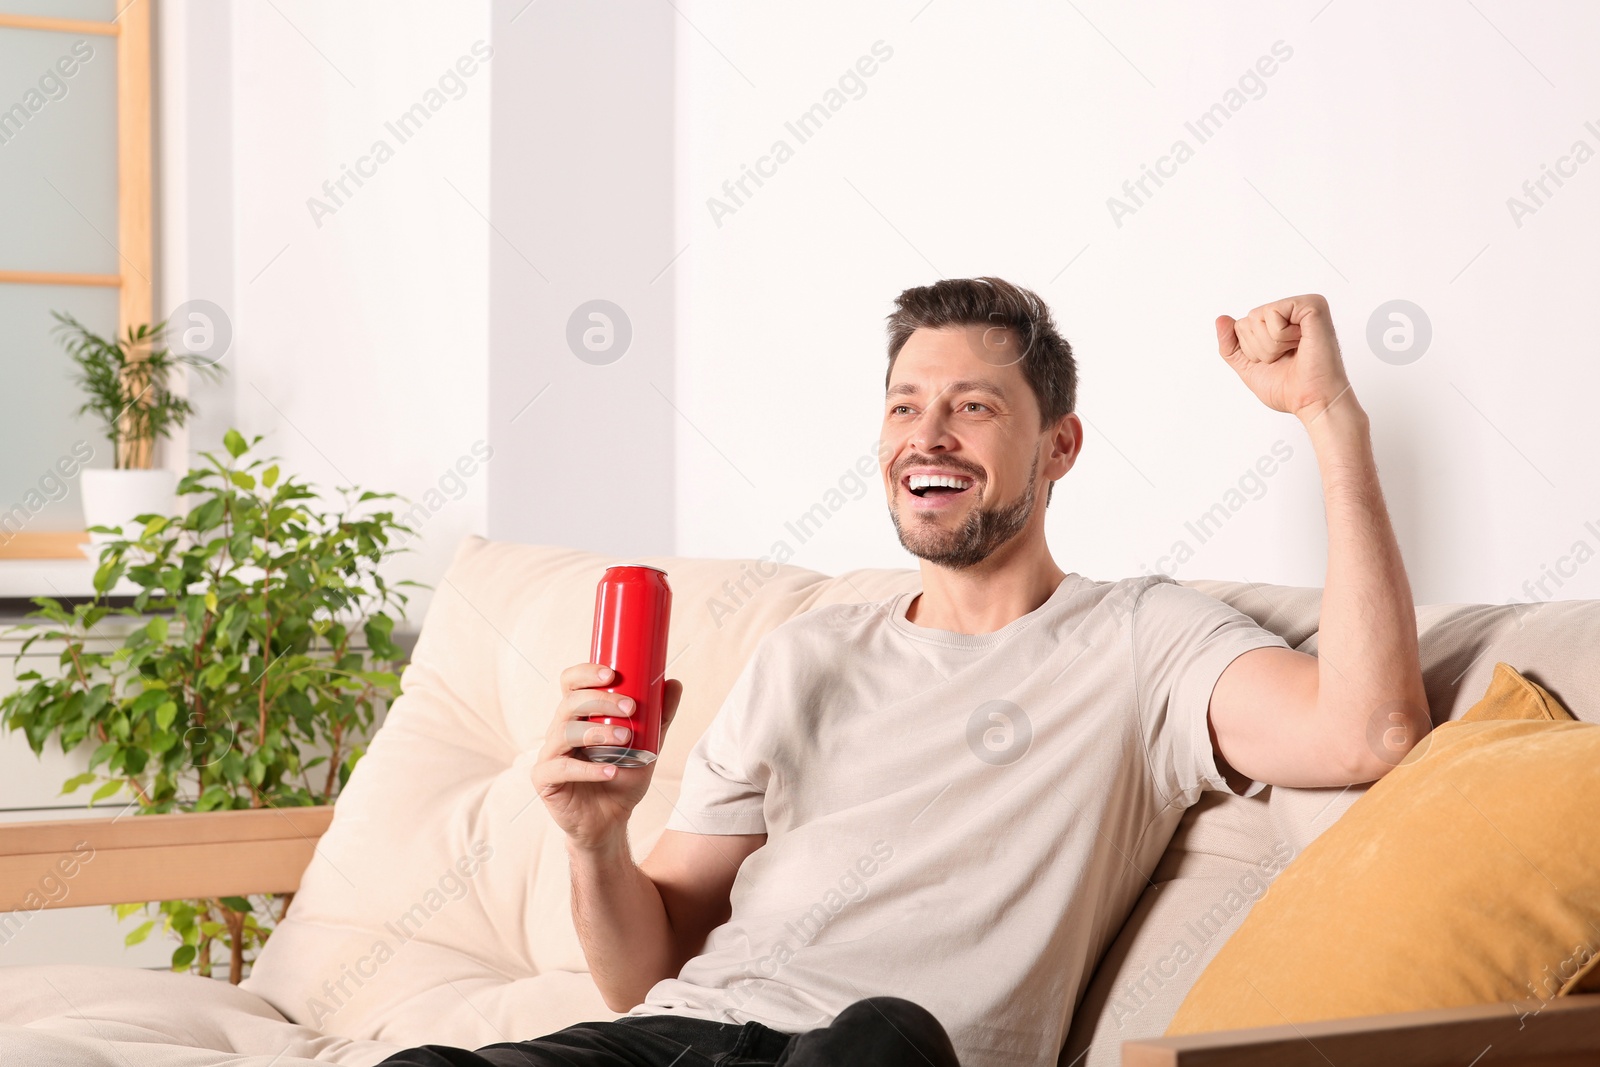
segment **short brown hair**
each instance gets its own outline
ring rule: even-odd
[[[898,354],[918,328],[936,329],[974,324],[1007,327],[1017,338],[1022,348],[1021,369],[1040,407],[1042,429],[1076,409],[1077,368],[1070,344],[1058,333],[1047,304],[1033,292],[996,277],[944,279],[930,285],[907,289],[897,298],[895,309],[887,318],[888,362],[885,383],[886,389]]]
[[[1076,409],[1077,367],[1069,342],[1058,333],[1048,306],[1033,292],[992,276],[976,278],[944,279],[931,285],[906,289],[897,297],[895,310],[888,316],[888,366],[884,383],[887,390],[896,358],[913,333],[920,328],[936,329],[973,324],[1007,327],[1017,337],[1022,348],[1021,369],[1040,407],[1042,429]],[[1053,496],[1054,482],[1047,489],[1046,507]]]

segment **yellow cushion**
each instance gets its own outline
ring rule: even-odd
[[[1486,695],[1460,720],[1439,726],[1286,868],[1195,982],[1166,1032],[1172,1035],[1516,1000],[1532,1011],[1554,995],[1600,990],[1600,745],[1600,725],[1574,721],[1549,692],[1499,662]]]
[[[1462,722],[1521,720],[1574,722],[1573,718],[1552,694],[1536,683],[1526,678],[1508,664],[1501,662],[1496,664],[1489,688],[1483,697],[1457,721]]]

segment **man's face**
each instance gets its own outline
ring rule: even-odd
[[[1003,328],[972,325],[935,330],[919,329],[909,338],[896,359],[885,400],[881,463],[891,515],[902,545],[919,558],[957,570],[980,562],[1027,528],[1043,492],[1038,477],[1041,454],[1047,454],[1038,403],[1021,370],[1016,337]],[[928,485],[930,475],[934,481],[954,485]]]

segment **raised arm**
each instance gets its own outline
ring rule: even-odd
[[[1431,726],[1421,668],[1412,595],[1381,491],[1372,448],[1368,418],[1349,385],[1325,298],[1314,294],[1273,301],[1236,320],[1223,316],[1216,321],[1220,353],[1264,404],[1299,418],[1311,439],[1322,478],[1328,534],[1328,555],[1316,657],[1283,648],[1257,649],[1239,656],[1221,675],[1213,691],[1210,712],[1214,740],[1222,758],[1237,771],[1264,782],[1292,786],[1340,785],[1377,779],[1399,762]]]

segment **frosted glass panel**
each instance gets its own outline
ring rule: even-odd
[[[122,272],[117,250],[116,95],[116,38],[0,28],[0,205],[4,205],[0,269],[115,274]]]
[[[19,14],[100,21],[111,21],[118,12],[118,0],[0,0],[0,13]]]
[[[111,467],[111,449],[95,422],[72,415],[84,400],[68,378],[75,368],[51,330],[55,326],[50,310],[69,312],[94,331],[108,337],[117,330],[118,290],[0,284],[0,525],[0,540],[20,528],[35,532],[83,529],[77,479],[60,480],[56,463],[72,453],[77,442],[86,442],[95,452],[90,467]]]
[[[117,17],[118,0],[0,0],[0,13],[11,14],[44,14],[54,19],[91,19],[95,22],[108,22]]]
[[[117,125],[117,37],[107,35],[0,27],[0,270],[121,275],[125,267],[118,252]],[[70,312],[93,331],[112,336],[117,328],[119,289],[112,287],[61,287],[0,283],[0,541],[19,531],[42,533],[83,528],[77,471],[90,453],[89,466],[110,467],[111,450],[95,420],[74,415],[84,399],[71,381],[74,368],[55,333],[52,311]],[[0,0],[0,13],[110,23],[123,0]]]

